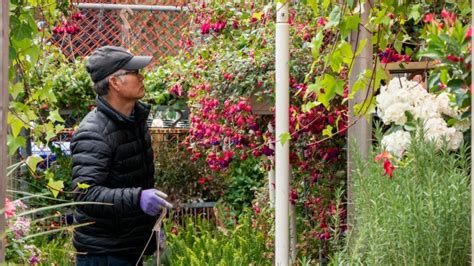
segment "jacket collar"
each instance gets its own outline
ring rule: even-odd
[[[147,119],[149,115],[150,111],[150,106],[140,101],[135,104],[133,111],[133,116],[126,116],[116,110],[102,97],[98,96],[96,99],[97,106],[97,110],[102,112],[108,116],[111,120],[122,123],[138,123],[143,121]]]

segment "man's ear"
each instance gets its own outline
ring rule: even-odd
[[[109,79],[109,87],[110,87],[115,90],[120,90],[120,88],[118,84],[120,81],[120,79],[119,78],[115,76],[111,76]]]

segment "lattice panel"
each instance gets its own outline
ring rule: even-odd
[[[129,9],[115,10],[91,9],[81,9],[81,13],[86,17],[82,20],[76,22],[81,29],[79,33],[72,35],[67,33],[55,35],[53,41],[69,59],[86,56],[99,47],[107,45],[111,45],[127,47],[134,53],[144,55],[151,55],[155,58],[154,63],[157,63],[156,59],[176,54],[180,48],[178,44],[180,40],[183,30],[188,26],[189,20],[189,14],[184,11],[133,11]],[[100,1],[82,0],[83,3],[132,4],[161,5],[171,5],[181,7],[185,5],[182,1],[132,0],[104,0]]]

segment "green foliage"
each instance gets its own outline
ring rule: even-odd
[[[78,111],[87,112],[90,105],[95,104],[95,94],[93,88],[93,83],[85,67],[85,61],[81,60],[77,60],[71,63],[67,62],[61,63],[57,68],[55,67],[50,69],[54,86],[52,87],[57,99],[56,105],[61,108],[70,108],[78,110]]]
[[[262,256],[266,250],[262,232],[252,227],[251,218],[247,215],[241,218],[237,226],[229,228],[216,227],[205,220],[199,220],[194,224],[190,219],[184,227],[176,226],[171,223],[164,224],[167,232],[171,231],[173,227],[177,234],[167,234],[167,250],[163,261],[164,265],[237,265],[271,265],[271,261]]]
[[[192,161],[191,156],[185,145],[182,144],[181,140],[171,140],[162,142],[158,146],[154,146],[157,150],[155,160],[155,179],[158,188],[168,194],[172,202],[187,202],[197,200],[215,201],[220,197],[224,189],[224,182],[214,177],[214,174],[206,167],[206,163],[204,159]]]
[[[261,164],[260,160],[250,156],[247,160],[241,161],[235,161],[231,166],[228,173],[229,177],[226,186],[226,191],[223,196],[223,201],[235,209],[240,211],[244,208],[249,207],[254,198],[254,192],[263,185],[263,180],[265,176],[265,172]]]
[[[380,151],[379,147],[373,151],[367,161],[356,155],[353,176],[353,188],[352,199],[355,207],[354,218],[354,227],[349,240],[349,254],[345,259],[342,253],[337,255],[335,264],[346,263],[352,264],[359,263],[366,265],[467,265],[470,260],[470,203],[469,158],[466,147],[461,148],[460,153],[451,153],[445,149],[437,150],[434,143],[426,143],[419,135],[412,143],[405,158],[395,168],[392,180],[383,174],[383,167],[372,159]]]

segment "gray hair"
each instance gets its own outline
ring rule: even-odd
[[[125,70],[118,70],[118,71],[95,83],[94,84],[93,88],[97,95],[99,96],[103,96],[108,94],[109,88],[109,80],[112,76],[121,74]],[[116,76],[119,77],[120,79],[120,76]]]

